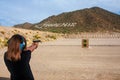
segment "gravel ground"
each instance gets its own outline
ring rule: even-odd
[[[120,40],[118,39],[115,40],[111,39],[90,39],[90,44],[91,46],[88,48],[81,48],[81,39],[60,39],[60,40],[48,42],[45,42],[39,45],[39,46],[32,54],[31,63],[30,61],[31,66],[35,79],[36,80],[120,80],[120,48],[119,43],[120,45]],[[0,50],[0,80],[9,80],[9,74],[7,70],[3,61],[3,53],[5,52],[6,48]],[[108,43],[113,45],[109,46],[106,46]],[[92,46],[95,45],[96,45],[99,44],[99,46]],[[106,45],[104,45],[105,43]]]

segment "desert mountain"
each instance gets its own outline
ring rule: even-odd
[[[16,28],[20,28],[29,29],[33,26],[33,24],[26,22],[23,24],[19,24],[15,25]]]
[[[70,33],[87,32],[120,32],[120,15],[116,14],[101,8],[97,7],[91,7],[93,8],[88,8],[80,10],[78,10],[70,12],[66,12],[58,15],[54,15],[49,17],[38,23],[34,24],[26,23],[18,25],[13,26],[16,27],[28,29],[36,29],[48,31],[64,33]]]

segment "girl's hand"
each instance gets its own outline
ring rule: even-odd
[[[35,49],[38,47],[39,43],[37,42],[33,42],[33,45],[36,46]]]
[[[30,50],[32,53],[34,50],[35,49],[38,47],[39,43],[37,42],[33,42],[31,46],[27,47],[27,50]]]

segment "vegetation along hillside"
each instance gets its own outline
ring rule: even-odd
[[[58,15],[54,15],[49,17],[38,23],[33,24],[27,23],[15,25],[14,27],[16,27],[28,29],[35,29],[39,30],[55,32],[60,33],[73,33],[90,32],[120,32],[120,15],[116,14],[101,8],[97,7],[91,7],[93,8],[88,8],[80,10],[78,10],[70,12],[66,12]]]

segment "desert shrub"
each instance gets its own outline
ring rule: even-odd
[[[0,39],[0,43],[2,41],[1,37]]]
[[[47,35],[46,38],[49,38],[56,39],[56,36],[52,35]]]
[[[19,31],[15,29],[11,32],[14,34],[20,34],[20,31]]]
[[[14,31],[17,32],[16,28]]]
[[[28,33],[24,33],[27,35],[28,35]]]
[[[34,41],[36,39],[40,39],[41,38],[40,35],[37,34],[33,36]]]
[[[40,33],[38,31],[35,33]]]
[[[20,31],[17,32],[20,33]]]
[[[0,46],[2,42],[2,41],[0,38]]]
[[[14,31],[11,32],[14,33]]]
[[[8,38],[5,38],[3,42],[4,47],[5,46],[8,46],[8,42],[7,44]]]
[[[33,33],[31,31],[28,33]]]
[[[0,48],[5,47],[3,46],[7,46],[7,39],[3,39],[3,41],[0,37]]]
[[[3,31],[0,32],[3,34],[5,34],[5,32]]]

